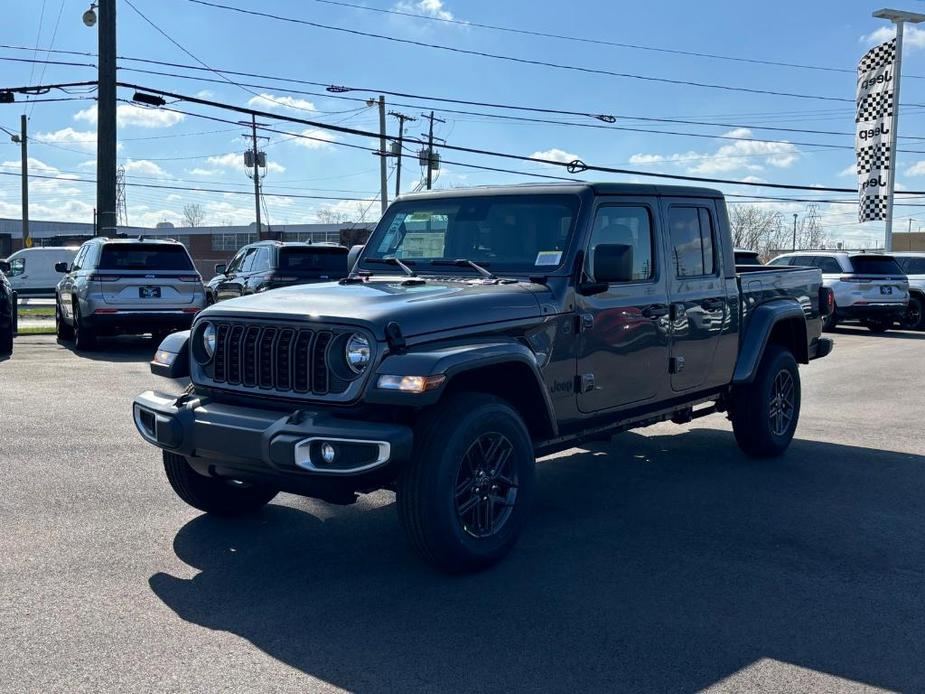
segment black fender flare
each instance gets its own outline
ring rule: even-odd
[[[538,356],[525,345],[514,340],[506,341],[494,341],[451,345],[429,348],[425,346],[402,354],[389,354],[379,363],[366,388],[363,402],[371,404],[385,404],[422,407],[435,404],[448,387],[466,374],[482,368],[507,364],[525,367],[531,375],[532,384],[541,396],[542,415],[555,436],[558,431],[557,422],[551,400],[539,367]],[[412,376],[445,376],[446,380],[437,388],[418,394],[384,390],[377,387],[379,377],[385,375]]]
[[[189,351],[188,344],[192,330],[185,330],[168,334],[161,342],[154,357],[149,365],[152,373],[156,375],[171,379],[189,378],[190,374]],[[159,360],[170,355],[171,361],[167,364]]]
[[[797,342],[793,355],[799,363],[808,363],[809,357],[805,314],[802,305],[795,301],[782,299],[768,302],[757,307],[750,315],[744,333],[741,335],[739,353],[733,377],[733,384],[747,384],[753,381],[774,327],[782,322],[789,321],[798,322],[802,328],[795,337]]]

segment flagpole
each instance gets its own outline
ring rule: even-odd
[[[892,118],[892,131],[890,138],[889,160],[890,164],[887,174],[887,200],[884,239],[884,251],[888,253],[892,250],[892,237],[894,194],[896,170],[898,162],[897,154],[900,101],[900,91],[903,35],[905,21],[915,24],[925,21],[925,15],[897,10],[882,9],[873,13],[874,18],[888,19],[896,25],[896,54],[894,70],[894,84]]]

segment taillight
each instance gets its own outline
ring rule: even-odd
[[[833,314],[835,307],[835,298],[833,290],[827,287],[820,287],[819,292],[819,307],[820,315],[824,317]]]
[[[121,276],[101,274],[94,273],[89,276],[89,281],[112,282],[119,281],[121,278]]]
[[[200,309],[196,307],[187,307],[182,309],[184,313],[189,313],[193,314],[197,313],[202,309]]]

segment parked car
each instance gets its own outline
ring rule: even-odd
[[[296,242],[262,241],[242,247],[227,265],[221,264],[214,266],[217,274],[206,284],[209,303],[297,284],[307,284],[340,279],[348,274],[347,259],[348,249],[340,245],[324,243],[314,244]]]
[[[858,320],[873,332],[882,333],[905,319],[909,300],[909,283],[904,272],[893,256],[875,253],[854,253],[834,251],[799,251],[778,256],[768,264],[775,266],[785,265],[815,267],[822,271],[824,285],[832,289],[835,296],[835,311],[826,319],[825,330],[833,330],[839,322],[846,320]]]
[[[5,274],[11,269],[8,261],[0,261],[0,356],[9,356],[13,350],[13,340],[16,329],[17,296]]]
[[[729,413],[738,445],[752,457],[780,456],[791,442],[801,410],[799,364],[828,355],[833,341],[821,336],[821,323],[833,301],[818,269],[754,266],[736,271],[723,194],[701,188],[607,183],[476,188],[405,195],[389,207],[359,257],[355,272],[339,282],[289,287],[214,305],[198,315],[190,332],[175,333],[162,342],[151,368],[156,375],[191,379],[191,389],[177,395],[147,390],[134,399],[133,417],[141,437],[162,449],[165,472],[176,494],[193,507],[219,516],[255,512],[282,490],[339,503],[353,503],[362,492],[395,488],[399,516],[412,545],[425,560],[451,573],[482,568],[506,555],[525,525],[534,491],[534,458],[668,419],[680,423],[718,411]]]
[[[185,247],[176,241],[140,238],[134,239],[93,238],[81,246],[72,264],[58,263],[57,270],[65,275],[58,284],[56,292],[56,333],[61,340],[73,340],[77,349],[93,348],[97,337],[103,335],[152,333],[157,339],[170,332],[189,328],[196,313],[205,307],[205,291],[201,280]]]
[[[55,289],[61,275],[55,271],[55,265],[61,262],[71,263],[79,248],[74,247],[35,247],[22,249],[11,254],[7,259],[10,269],[8,280],[19,296],[28,297],[54,297]]]
[[[903,326],[908,329],[920,330],[925,329],[925,252],[898,252],[892,253],[900,267],[906,275],[909,283],[910,298]]]
[[[734,251],[735,265],[761,265],[760,256],[759,252],[751,250],[737,248]]]

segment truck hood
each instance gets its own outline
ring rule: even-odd
[[[322,323],[359,324],[371,329],[378,339],[384,339],[384,327],[391,321],[397,322],[406,337],[487,324],[536,318],[541,315],[538,293],[549,293],[545,287],[526,283],[486,284],[477,281],[427,280],[426,284],[403,285],[401,280],[393,279],[343,285],[333,282],[287,287],[221,302],[202,312],[202,318],[209,315],[239,318],[276,319],[286,320],[299,319]]]

